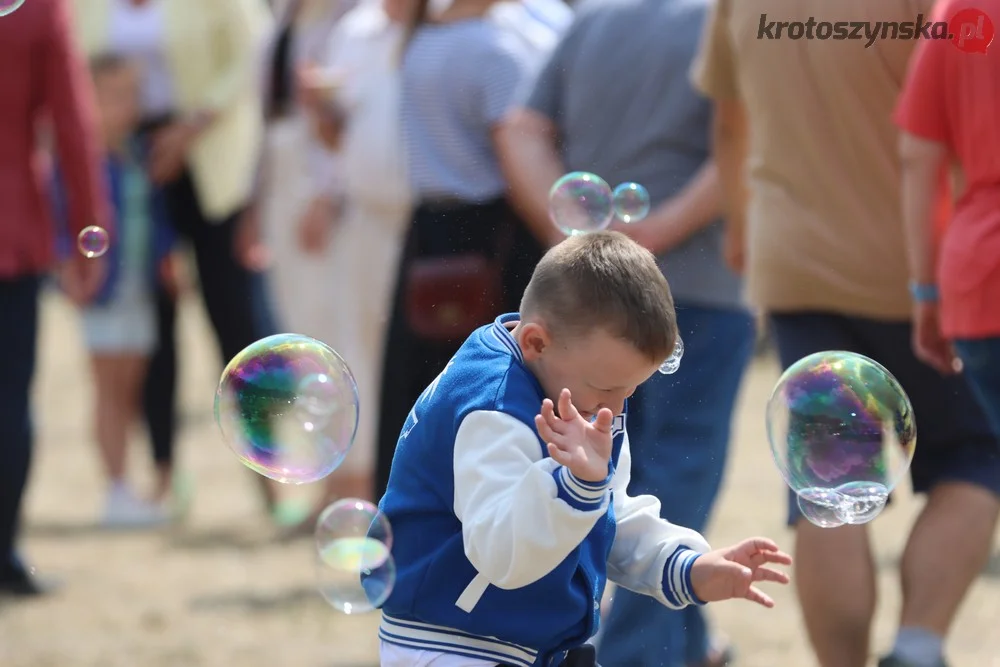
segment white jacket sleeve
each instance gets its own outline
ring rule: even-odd
[[[691,587],[690,570],[695,559],[710,548],[703,536],[692,530],[674,525],[660,517],[660,501],[651,495],[628,497],[626,490],[630,480],[631,458],[628,437],[626,432],[612,486],[617,530],[615,540],[608,561],[608,574],[611,581],[629,590],[654,597],[668,607],[677,609],[692,604],[702,604],[694,595]]]
[[[476,411],[465,417],[457,432],[454,455],[455,513],[462,525],[465,554],[477,572],[501,590],[521,588],[541,579],[556,568],[586,537],[607,510],[611,477],[599,483],[590,483],[576,478],[551,458],[543,456],[541,445],[533,428],[507,414],[491,411]]]

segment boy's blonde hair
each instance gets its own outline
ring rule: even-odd
[[[603,231],[572,236],[549,250],[537,265],[523,296],[520,311],[523,319],[528,320],[534,315],[544,320],[554,336],[585,334],[596,329],[603,329],[612,336],[626,340],[652,361],[661,362],[672,354],[678,334],[673,299],[667,282],[650,252],[619,232]]]

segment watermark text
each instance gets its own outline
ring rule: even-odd
[[[865,48],[869,48],[879,40],[949,40],[960,50],[972,53],[985,53],[994,36],[994,27],[990,17],[980,10],[966,8],[958,12],[947,21],[930,21],[921,13],[912,21],[888,21],[880,22],[858,21],[826,21],[810,17],[805,21],[785,21],[773,20],[766,14],[761,14],[758,29],[757,38],[761,40],[799,39],[816,40],[849,40],[865,42]]]

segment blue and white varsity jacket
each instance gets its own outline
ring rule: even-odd
[[[660,502],[651,496],[629,497],[630,459],[625,413],[614,418],[612,470],[604,483],[583,482],[550,458],[533,425],[544,395],[505,324],[517,322],[518,314],[508,314],[474,332],[413,407],[398,440],[386,494],[379,505],[394,529],[392,552],[397,570],[396,584],[383,609],[380,639],[399,646],[461,655],[523,667],[547,666],[560,663],[565,652],[584,643],[597,632],[601,600],[607,579],[635,592],[650,595],[672,609],[700,603],[691,589],[690,570],[696,557],[710,548],[701,535],[659,518]]]

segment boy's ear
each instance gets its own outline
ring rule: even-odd
[[[551,338],[549,333],[545,327],[541,324],[532,322],[522,324],[519,332],[518,341],[520,347],[525,361],[532,361],[540,357],[551,344]]]

